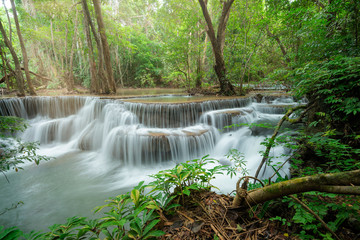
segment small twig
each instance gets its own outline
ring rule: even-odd
[[[224,240],[223,236],[222,236],[218,230],[211,224],[210,225],[210,226],[214,231],[219,238],[219,239]]]
[[[288,110],[278,123],[274,131],[274,132],[269,141],[269,143],[264,154],[262,159],[259,165],[255,174],[256,179],[257,178],[265,162],[268,160],[271,148],[272,148],[275,142],[276,136],[277,136],[282,125],[285,121],[289,121],[290,120],[289,117],[296,111],[300,109],[306,108],[299,118],[294,121],[295,122],[297,122],[301,120],[301,119],[309,109],[313,107],[312,105],[308,105],[308,107],[306,106],[301,105],[296,107],[295,107]]]
[[[11,210],[15,209],[19,206],[23,204],[25,204],[21,201],[20,201],[15,204],[11,204],[13,205],[9,208],[4,209],[1,213],[0,211],[0,216]]]
[[[289,160],[289,157],[275,172],[269,179],[269,183],[270,185],[270,181],[282,168]]]
[[[9,180],[6,175],[4,171],[0,170],[1,172],[4,176],[8,183],[10,183]]]
[[[300,200],[292,195],[288,196],[297,202],[311,214],[328,230],[337,240],[341,240],[329,227],[319,216],[304,203]]]

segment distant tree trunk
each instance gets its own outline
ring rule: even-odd
[[[197,88],[201,88],[201,82],[202,84],[204,74],[203,74],[206,56],[206,51],[207,47],[208,37],[207,33],[205,31],[205,35],[204,46],[202,53],[200,49],[199,50],[199,55],[197,61],[198,66],[197,67],[196,87]],[[203,30],[202,32],[198,33],[198,35],[199,43],[201,37],[204,32]]]
[[[7,79],[7,87],[9,90],[13,88],[15,88],[13,81],[10,81],[9,75],[10,76],[15,76],[15,71],[14,71],[9,63],[9,61],[6,56],[3,50],[2,49],[1,55],[2,53],[2,58],[5,62],[4,63],[4,69],[6,65],[7,70],[10,72],[7,77],[3,76],[5,77],[5,82]],[[15,83],[16,85],[16,80]]]
[[[9,79],[6,69],[6,61],[4,53],[0,44],[0,53],[2,61],[2,69],[4,77],[3,76],[3,81],[0,80],[0,82],[1,84],[4,80],[6,83],[8,91],[9,89]]]
[[[19,91],[18,96],[25,96],[24,85],[24,80],[21,69],[20,63],[16,53],[12,45],[7,36],[4,28],[0,18],[0,30],[4,40],[5,44],[10,51],[11,55],[12,55],[15,66],[15,74],[18,91]]]
[[[12,45],[12,30],[10,17],[5,3],[5,0],[1,1],[3,2],[3,4],[6,14],[8,20],[9,30],[9,40]]]
[[[120,78],[120,83],[121,87],[124,87],[123,76],[121,65],[121,60],[119,58],[119,48],[117,44],[115,52],[116,64],[118,67],[119,74]]]
[[[94,8],[95,10],[98,27],[98,32],[99,30],[102,45],[104,61],[105,61],[105,65],[108,83],[110,88],[113,93],[116,93],[116,85],[114,80],[112,67],[111,62],[110,52],[108,42],[107,40],[105,28],[101,11],[100,1],[98,0],[93,0]]]
[[[278,36],[275,35],[270,31],[268,26],[266,26],[267,35],[271,38],[274,38],[275,40],[278,44],[282,53],[285,58],[287,66],[291,61],[290,58],[289,58],[285,47]]]
[[[75,47],[77,34],[77,20],[78,22],[77,15],[78,15],[76,11],[76,13],[75,26],[73,39],[72,41],[72,45],[70,54],[70,58],[68,72],[70,73],[68,74],[69,80],[68,78],[69,87],[72,91],[74,88],[74,84],[75,86],[74,80],[73,67],[73,63]]]
[[[106,94],[110,93],[109,84],[106,73],[105,74],[104,67],[103,50],[102,45],[98,36],[96,30],[92,21],[86,0],[82,0],[82,4],[85,18],[86,18],[94,37],[98,50],[98,59],[99,59],[97,75],[96,79],[98,88],[96,90],[97,93],[106,93]]]
[[[90,15],[89,14],[87,5],[86,0],[82,0],[82,4],[84,15],[84,29],[88,48],[89,48],[88,54],[89,60],[90,80],[90,91],[93,93],[99,93],[100,89],[100,85],[98,80],[96,77],[96,64],[94,58],[94,54],[91,37],[90,30],[91,18],[89,22]]]
[[[67,78],[65,82],[66,82],[67,88],[68,91],[72,91],[74,88],[74,83],[73,66],[73,62],[75,46],[77,35],[78,16],[78,12],[76,10],[76,16],[74,22],[74,30],[71,48],[69,64],[66,59],[66,61],[67,72],[65,76]],[[67,60],[67,47],[66,49],[66,58]],[[66,40],[65,38],[65,42],[67,42]],[[67,27],[66,30],[68,30]]]
[[[56,51],[54,39],[53,28],[53,23],[51,18],[50,22],[51,38],[52,48],[54,56],[55,62],[58,63],[58,61]]]
[[[223,50],[225,43],[225,39],[226,25],[229,17],[231,5],[233,4],[234,0],[223,1],[223,6],[222,13],[220,18],[216,36],[212,22],[207,8],[207,4],[202,0],[198,0],[202,9],[203,14],[208,28],[207,32],[211,42],[214,55],[215,59],[215,64],[214,69],[217,75],[220,85],[220,93],[224,95],[234,95],[235,91],[233,86],[227,78],[226,75],[226,71],[224,59],[223,54]]]
[[[24,41],[22,36],[18,19],[17,12],[15,6],[14,0],[10,0],[14,17],[15,23],[20,44],[23,58],[25,73],[29,89],[30,95],[36,95],[35,89],[34,89],[30,75],[29,71],[28,62],[27,52],[25,46]]]

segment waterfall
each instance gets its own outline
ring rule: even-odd
[[[49,225],[63,222],[72,215],[89,216],[89,209],[101,205],[106,198],[123,193],[142,180],[147,180],[147,175],[155,173],[164,168],[171,168],[177,163],[202,157],[208,154],[213,158],[220,160],[220,164],[232,164],[225,155],[234,148],[244,154],[249,174],[253,175],[262,157],[259,153],[266,148],[260,144],[267,137],[271,136],[273,129],[266,129],[256,126],[249,126],[245,124],[264,123],[275,126],[288,108],[297,104],[291,97],[265,97],[261,99],[246,98],[170,104],[158,103],[139,103],[116,99],[103,99],[95,97],[27,97],[19,98],[0,99],[0,116],[17,116],[27,119],[31,126],[17,136],[26,141],[35,141],[40,143],[39,154],[57,157],[47,162],[42,162],[38,167],[31,164],[23,166],[24,170],[17,173],[13,171],[6,172],[10,185],[4,179],[0,184],[2,195],[0,199],[0,209],[8,208],[10,202],[23,201],[25,205],[0,216],[0,225],[10,226],[17,225],[26,230],[46,230]],[[237,179],[231,179],[225,174],[216,176],[212,183],[224,192],[230,192],[234,189]],[[284,163],[287,150],[281,146],[275,146],[271,152],[271,156],[283,156],[275,161]],[[273,170],[268,167],[262,177],[267,178],[273,174]],[[285,164],[280,174],[287,174],[289,165]],[[232,124],[232,128],[223,128]]]
[[[26,97],[24,98],[0,99],[0,114],[5,115],[11,115],[25,118],[29,120],[31,126],[21,136],[24,140],[40,142],[43,146],[50,145],[66,144],[67,148],[88,151],[95,151],[106,157],[120,162],[124,165],[135,166],[170,161],[179,162],[199,157],[212,152],[219,140],[222,133],[234,131],[240,126],[225,130],[224,127],[234,124],[265,123],[275,123],[281,114],[285,112],[285,108],[295,103],[291,98],[263,98],[259,104],[251,98],[246,98],[188,103],[172,104],[137,103],[111,99],[103,99],[92,97]],[[263,130],[253,128],[253,135],[261,135]]]
[[[26,118],[30,123],[30,127],[20,136],[27,141],[36,141],[44,145],[66,144],[72,148],[87,151],[97,151],[109,158],[120,161],[123,165],[137,166],[143,164],[151,164],[169,161],[179,162],[196,158],[211,152],[220,136],[219,129],[240,119],[244,119],[244,122],[250,122],[249,115],[254,111],[247,107],[252,103],[252,99],[245,98],[216,101],[207,101],[198,103],[164,104],[150,104],[127,102],[118,100],[83,97],[25,97],[27,98],[6,99],[0,100],[0,107],[2,115],[13,115]],[[235,121],[229,121],[229,116]]]

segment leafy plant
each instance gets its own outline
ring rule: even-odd
[[[4,173],[5,172],[11,169],[18,171],[18,169],[23,169],[17,165],[26,162],[34,162],[38,165],[42,161],[46,161],[52,159],[48,157],[39,155],[35,152],[38,148],[38,143],[34,142],[23,142],[20,140],[14,138],[15,133],[19,131],[24,131],[28,126],[24,119],[19,118],[15,117],[10,117],[0,116],[0,147],[0,171]]]
[[[342,199],[342,204],[337,204],[338,195],[334,194],[314,192],[310,192],[302,194],[302,201],[321,218],[326,220],[328,227],[335,232],[341,225],[345,221],[351,217],[355,216],[359,220],[358,212],[360,208],[359,204],[349,199],[344,198]],[[298,203],[289,197],[285,197],[282,201],[288,204],[289,208],[294,210],[294,214],[291,219],[291,221],[302,229],[299,234],[300,239],[317,239],[319,236],[325,239],[327,236],[320,222],[311,214]],[[278,216],[272,219],[277,220],[283,219]]]
[[[216,174],[221,174],[225,167],[218,165],[212,168],[207,168],[206,165],[210,164],[214,164],[217,160],[208,158],[208,154],[202,158],[194,160],[179,164],[172,169],[161,171],[156,174],[150,176],[156,179],[150,185],[154,187],[153,191],[159,191],[163,192],[168,195],[174,194],[175,195],[180,196],[184,202],[184,195],[189,196],[192,190],[208,190],[212,187],[215,187],[210,184],[210,180],[214,179]]]
[[[338,56],[326,61],[310,62],[303,67],[296,70],[294,77],[299,83],[296,89],[296,93],[298,96],[302,96],[306,95],[310,101],[318,101],[319,112],[329,115],[327,119],[331,120],[327,122],[333,127],[331,128],[344,129],[345,135],[349,131],[348,126],[349,124],[355,130],[359,125],[356,117],[360,112],[360,100],[358,94],[360,91],[360,67],[360,57],[348,57]]]
[[[227,175],[230,175],[231,178],[239,173],[244,176],[249,174],[247,168],[246,170],[246,165],[247,161],[245,159],[243,154],[236,149],[230,149],[227,155],[225,156],[232,162],[234,162],[234,166],[229,166],[227,169]]]

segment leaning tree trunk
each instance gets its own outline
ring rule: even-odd
[[[268,26],[266,26],[267,35],[271,38],[274,38],[276,42],[277,42],[282,53],[286,61],[286,64],[289,65],[291,61],[288,55],[287,51],[285,47],[278,36],[274,34],[270,31]]]
[[[237,185],[237,195],[234,199],[233,203],[233,207],[246,207],[246,208],[271,200],[285,196],[312,191],[317,191],[330,193],[354,195],[360,195],[360,169],[353,171],[315,175],[292,179],[270,185],[248,192],[243,188],[239,188],[239,181]]]
[[[7,18],[9,25],[9,42],[12,43],[12,31],[11,22],[8,10],[7,9],[5,2],[5,0],[1,1],[3,2],[3,6],[5,10]]]
[[[3,27],[1,19],[0,20],[0,30],[4,40],[5,44],[10,51],[11,55],[12,55],[15,66],[15,74],[18,91],[19,91],[18,96],[25,96],[24,85],[24,80],[21,69],[20,63],[16,53],[6,34],[4,27]]]
[[[29,70],[27,53],[24,42],[21,32],[19,23],[17,13],[15,6],[14,0],[10,0],[12,7],[12,9],[13,13],[18,36],[21,48],[23,59],[24,64],[25,74],[29,89],[30,95],[36,95],[35,89],[34,89],[30,75]]]
[[[235,91],[233,86],[227,78],[226,75],[226,71],[224,59],[223,54],[223,49],[225,44],[225,40],[226,26],[229,17],[231,6],[234,0],[223,1],[223,7],[216,35],[215,36],[215,31],[212,22],[211,18],[208,11],[206,2],[203,0],[198,0],[200,4],[205,20],[207,24],[207,33],[209,37],[211,42],[215,60],[215,64],[214,69],[219,81],[220,85],[220,93],[224,95],[234,95]]]
[[[105,31],[105,28],[101,11],[100,1],[98,0],[93,0],[94,7],[98,26],[98,30],[100,35],[102,46],[103,51],[102,51],[105,64],[106,71],[108,83],[110,88],[113,93],[116,93],[116,85],[114,80],[112,67],[111,62],[110,52],[108,43]]]

